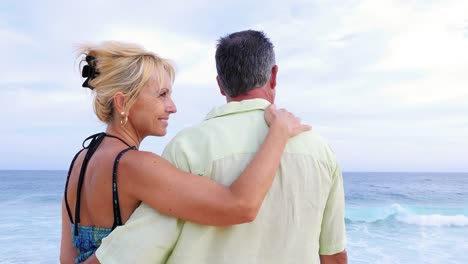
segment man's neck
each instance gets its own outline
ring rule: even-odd
[[[274,97],[271,91],[267,90],[272,88],[267,87],[259,87],[261,88],[256,88],[247,92],[248,93],[237,96],[233,97],[226,96],[226,100],[228,103],[231,102],[239,102],[244,100],[255,99],[264,99],[270,102],[270,103],[274,103]]]

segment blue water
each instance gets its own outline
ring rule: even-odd
[[[468,263],[468,173],[461,174],[433,173],[345,173],[346,207],[346,220],[348,240],[348,250],[350,263],[425,263]]]
[[[468,263],[468,173],[345,173],[346,206],[346,218],[348,241],[347,249],[350,263],[365,264],[389,263],[393,264]],[[58,263],[61,221],[61,198],[66,175],[66,171],[0,171],[0,263]]]

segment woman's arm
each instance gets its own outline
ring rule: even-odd
[[[238,178],[229,186],[222,185],[208,178],[190,174],[178,169],[158,155],[146,152],[129,152],[126,160],[131,162],[125,162],[124,168],[134,176],[130,181],[132,185],[130,188],[132,195],[158,211],[182,219],[202,224],[221,226],[250,222],[254,220],[267,193],[272,183],[281,159],[282,154],[289,138],[311,128],[300,123],[299,119],[285,110],[277,110],[268,108],[265,114],[266,119],[272,119],[269,131],[260,149],[254,158]]]
[[[70,221],[67,213],[64,200],[62,200],[62,232],[61,236],[60,257],[60,263],[62,264],[75,263],[75,260],[77,256],[78,258],[78,254],[72,242],[71,231]]]

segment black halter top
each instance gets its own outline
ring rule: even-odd
[[[113,167],[112,182],[113,207],[114,219],[112,230],[116,228],[117,226],[122,225],[122,221],[120,212],[117,185],[117,170],[120,159],[128,150],[137,150],[137,146],[131,146],[118,137],[101,132],[88,137],[82,142],[83,149],[78,152],[74,157],[69,168],[65,187],[64,196],[66,207],[71,223],[74,224],[74,235],[78,237],[80,218],[80,211],[81,191],[88,163],[91,158],[105,137],[109,137],[117,139],[123,142],[123,143],[129,147],[118,153],[114,161]],[[77,188],[75,210],[75,218],[73,219],[67,197],[67,192],[69,180],[74,163],[79,155],[84,149],[88,149],[82,164],[80,171]],[[86,147],[85,143],[90,140],[89,144]]]

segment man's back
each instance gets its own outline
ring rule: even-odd
[[[255,221],[251,223],[222,228],[198,225],[188,222],[183,223],[178,240],[167,263],[302,263],[306,261],[310,263],[318,262],[319,249],[322,254],[332,254],[344,250],[345,244],[344,221],[344,199],[341,173],[337,165],[334,155],[325,143],[314,132],[306,132],[290,140],[283,155],[278,173]],[[269,103],[261,99],[255,99],[229,103],[212,111],[206,120],[199,125],[180,132],[167,147],[163,155],[178,167],[193,173],[209,177],[225,185],[231,184],[252,158],[262,142],[268,129],[264,121],[263,110]]]
[[[190,263],[194,264],[203,263],[318,263],[320,255],[335,255],[320,258],[325,263],[346,263],[344,213],[344,197],[342,176],[333,153],[325,143],[314,133],[308,132],[291,139],[286,147],[277,175],[256,219],[251,223],[222,228],[198,225],[164,216],[144,205],[139,207],[124,226],[117,228],[105,239],[96,254],[103,263]],[[200,125],[180,132],[167,147],[163,156],[179,168],[198,175],[211,178],[225,185],[232,183],[256,152],[263,141],[268,129],[263,118],[263,110],[276,99],[276,76],[278,72],[273,45],[263,32],[247,30],[230,34],[219,39],[215,56],[218,85],[228,104],[214,109]]]

